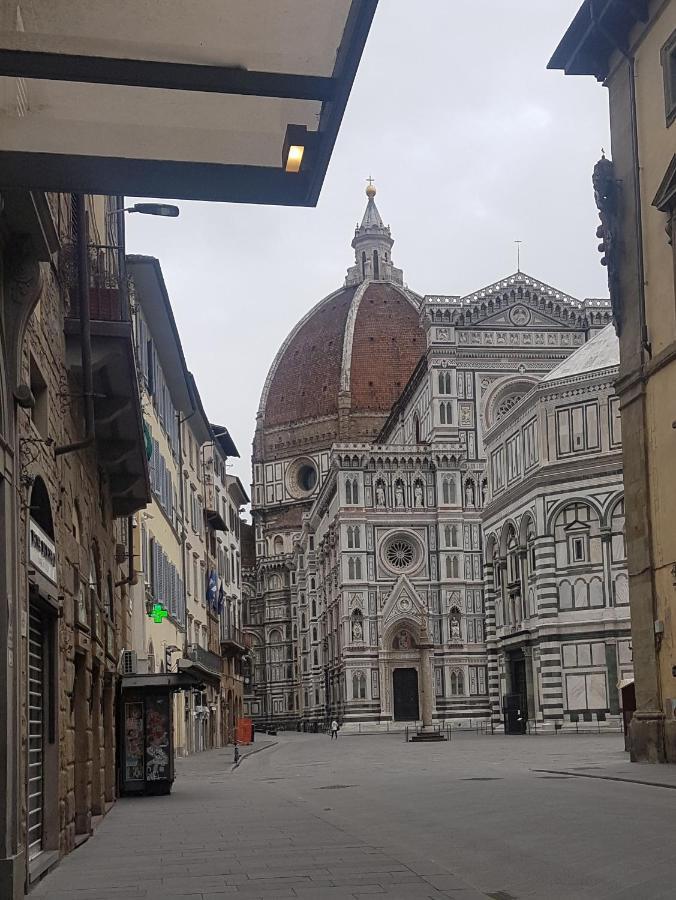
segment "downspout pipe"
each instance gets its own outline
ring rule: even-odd
[[[84,402],[85,436],[82,440],[55,448],[55,455],[58,456],[88,448],[93,445],[95,439],[94,420],[94,402],[89,293],[90,282],[89,275],[88,240],[87,214],[84,194],[77,194],[75,198],[77,222],[76,249],[78,275],[77,286],[79,313],[82,374],[82,394]]]
[[[128,573],[127,577],[115,583],[115,587],[121,587],[127,585],[135,585],[137,581],[137,576],[134,557],[134,517],[130,515],[127,519],[128,547]]]

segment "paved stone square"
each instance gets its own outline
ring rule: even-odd
[[[379,896],[403,900],[547,898],[614,898],[618,900],[664,900],[676,896],[672,859],[676,840],[676,774],[671,767],[630,766],[618,735],[511,737],[463,734],[444,744],[405,744],[401,735],[342,735],[334,743],[325,735],[280,734],[275,743],[248,757],[234,770],[231,749],[200,754],[180,762],[174,790],[169,797],[125,799],[118,802],[89,841],[69,857],[37,887],[32,896],[54,900],[204,900],[296,898],[322,900]]]

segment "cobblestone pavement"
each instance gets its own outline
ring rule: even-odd
[[[243,900],[287,898],[322,900],[379,896],[404,900],[485,900],[603,898],[618,900],[674,900],[673,853],[676,842],[676,791],[642,781],[676,784],[670,767],[629,766],[618,736],[545,736],[517,738],[463,735],[446,744],[407,745],[400,735],[342,736],[335,743],[322,735],[279,734],[276,742],[232,767],[232,749],[204,753],[179,762],[177,780],[170,797],[124,799],[118,802],[89,841],[63,861],[30,895],[51,900]]]

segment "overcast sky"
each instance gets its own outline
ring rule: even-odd
[[[349,243],[365,206],[365,179],[373,174],[378,191],[377,204],[395,239],[393,258],[409,286],[418,293],[467,294],[516,271],[515,239],[522,240],[522,270],[576,297],[607,296],[605,270],[600,266],[595,231],[598,221],[591,188],[591,171],[603,147],[609,148],[607,91],[590,78],[568,77],[546,70],[547,62],[581,1],[575,0],[380,0],[317,209],[300,209],[182,202],[179,220],[127,217],[128,252],[152,254],[160,259],[187,358],[211,421],[228,426],[242,457],[231,467],[249,489],[250,451],[260,393],[271,361],[290,329],[307,310],[341,284],[354,255]]]

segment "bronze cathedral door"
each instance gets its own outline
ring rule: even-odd
[[[416,721],[419,717],[418,688],[418,674],[416,668],[394,668],[393,675],[394,721]]]

